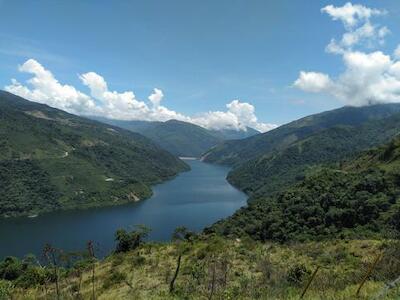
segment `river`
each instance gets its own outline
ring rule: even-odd
[[[131,203],[123,205],[83,210],[60,211],[41,215],[35,218],[26,217],[5,219],[0,220],[0,259],[9,256],[23,257],[26,253],[32,253],[40,257],[44,244],[49,243],[54,247],[68,251],[79,251],[85,249],[88,240],[94,241],[96,253],[100,257],[107,255],[115,248],[114,234],[117,229],[122,228],[128,229],[137,224],[144,224],[152,229],[148,239],[158,241],[164,241],[170,239],[172,231],[179,226],[185,226],[191,230],[198,231],[220,219],[230,215],[239,208],[246,205],[247,196],[231,186],[225,179],[229,168],[209,164],[196,160],[185,160],[191,167],[191,171],[182,173],[173,179],[153,187],[154,194],[151,198],[135,203]]]

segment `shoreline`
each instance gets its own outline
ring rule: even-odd
[[[179,159],[184,160],[198,160],[198,158],[196,157],[178,157]]]

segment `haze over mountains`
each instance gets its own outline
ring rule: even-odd
[[[129,121],[117,120],[95,117],[91,118],[105,123],[110,124],[139,133],[147,137],[169,152],[177,156],[186,157],[200,157],[203,153],[225,140],[240,139],[259,134],[260,132],[247,126],[245,130],[233,130],[226,129],[216,130],[212,130],[204,128],[195,124],[176,120],[171,120],[164,122],[134,121]]]

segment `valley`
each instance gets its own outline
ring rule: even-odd
[[[131,1],[0,0],[0,300],[340,300],[400,300],[400,0],[314,1],[273,0]]]
[[[388,281],[395,280],[400,264],[397,254],[399,226],[398,186],[400,154],[400,105],[388,104],[356,108],[347,107],[304,118],[263,134],[227,141],[210,134],[207,130],[176,121],[153,124],[139,122],[142,128],[150,126],[157,137],[179,138],[169,146],[117,126],[79,117],[2,92],[0,96],[2,144],[0,178],[2,185],[0,232],[2,239],[0,270],[0,295],[12,291],[19,300],[25,293],[35,300],[49,294],[88,298],[93,288],[99,299],[132,297],[156,299],[172,299],[192,296],[200,298],[211,292],[206,286],[213,279],[215,297],[222,298],[226,295],[247,299],[266,297],[273,299],[297,299],[317,265],[334,271],[321,271],[309,293],[310,299],[350,299],[367,269],[377,255],[382,255],[373,280],[367,281],[361,294],[362,300],[380,292]],[[171,278],[176,256],[183,258],[183,271],[176,280]],[[175,150],[192,137],[202,143],[184,147],[183,153]],[[90,286],[90,268],[97,268],[97,285]],[[204,152],[199,151],[209,136],[213,137]],[[340,282],[328,283],[330,276],[342,278]],[[336,259],[327,259],[328,253],[339,253]],[[53,263],[46,260],[48,250],[53,256]],[[159,288],[154,291],[151,286],[155,280]],[[394,290],[386,292],[389,298],[395,294]],[[171,155],[166,149],[175,145]],[[177,290],[171,291],[172,279]],[[202,156],[201,160],[189,156]]]

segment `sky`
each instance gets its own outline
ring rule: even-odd
[[[178,119],[214,129],[243,129],[248,125],[263,132],[304,116],[347,105],[364,105],[375,103],[400,102],[400,26],[400,2],[396,0],[364,1],[350,2],[346,1],[258,0],[238,0],[104,1],[43,1],[0,0],[0,88],[32,100],[82,115],[94,115],[117,119],[167,120]]]

